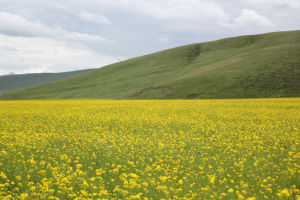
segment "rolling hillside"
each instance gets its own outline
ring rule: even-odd
[[[22,74],[10,75],[0,76],[0,95],[7,93],[11,91],[36,85],[38,85],[65,78],[84,73],[89,71],[93,69],[88,69],[86,70],[81,70],[68,72],[56,73],[42,73],[26,74]]]
[[[229,38],[210,42],[188,45],[167,50],[117,63],[77,76],[33,87],[12,92],[0,98],[4,99],[53,99],[86,98],[117,99],[183,99],[206,98],[246,98],[269,97],[291,97],[300,96],[300,31],[289,31]]]

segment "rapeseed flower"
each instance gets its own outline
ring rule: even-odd
[[[114,101],[110,100],[26,101],[10,101],[0,102],[0,199],[11,197],[18,199],[214,199],[243,199],[247,200],[264,199],[299,199],[299,188],[294,182],[300,167],[297,161],[299,157],[298,149],[299,145],[300,98],[295,98],[283,99],[211,100]]]

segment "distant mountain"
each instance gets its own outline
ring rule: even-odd
[[[12,72],[8,75],[0,76],[0,95],[7,93],[11,91],[36,85],[38,85],[46,83],[68,77],[85,73],[92,70],[93,69],[89,69],[85,70],[81,70],[68,72],[58,73],[44,73],[24,74],[15,74]]]
[[[4,99],[66,99],[89,98],[114,99],[195,99],[218,98],[249,98],[272,97],[300,97],[300,31],[289,31],[229,38],[211,42],[192,44],[171,49],[117,63],[80,75],[33,87],[12,92],[0,98]]]
[[[2,74],[4,75],[0,74],[0,78],[2,76],[15,75],[17,74],[13,72],[9,72],[8,74]]]

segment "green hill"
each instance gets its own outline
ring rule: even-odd
[[[68,72],[56,73],[44,73],[24,74],[8,75],[0,76],[0,95],[7,93],[11,91],[36,85],[38,85],[65,78],[84,73],[89,71],[93,69],[88,69],[86,70],[81,70]]]
[[[136,99],[175,99],[208,98],[245,98],[268,97],[291,97],[300,96],[300,31],[289,31],[229,38],[216,41],[183,46],[135,58],[107,66],[78,76],[60,80],[42,85],[12,92],[7,95],[2,96],[2,99],[57,99],[80,98]]]

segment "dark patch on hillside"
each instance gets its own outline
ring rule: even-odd
[[[186,55],[188,63],[189,62],[190,62],[194,60],[200,55],[201,51],[201,45],[199,44],[194,45],[192,48],[190,48]]]
[[[151,87],[145,88],[136,92],[128,97],[136,97],[140,96],[144,93],[148,91],[155,89],[154,88],[152,85]]]
[[[191,94],[187,96],[186,99],[198,99],[199,98],[199,94]]]

